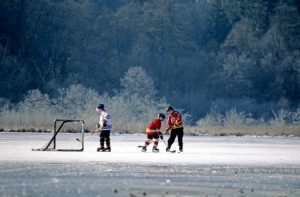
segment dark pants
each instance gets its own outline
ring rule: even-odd
[[[150,144],[152,139],[154,142],[154,146],[157,146],[158,145],[159,137],[158,133],[157,133],[153,135],[147,135],[147,139],[149,139],[145,141],[145,144],[146,146]]]
[[[159,137],[159,135],[157,134],[153,135],[147,135],[147,139],[158,139]]]
[[[100,136],[100,147],[104,147],[104,142],[106,142],[106,146],[109,147],[110,147],[110,130],[102,130],[99,136]]]
[[[178,136],[178,142],[179,148],[183,148],[183,134],[184,136],[183,128],[180,128],[176,129],[172,129],[171,132],[170,136],[168,140],[168,146],[170,149],[175,140],[176,136]]]

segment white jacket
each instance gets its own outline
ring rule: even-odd
[[[112,128],[112,123],[110,115],[108,112],[103,110],[100,114],[100,118],[99,122],[100,126],[100,130],[111,130]]]

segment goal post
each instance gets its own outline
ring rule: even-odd
[[[82,120],[77,120],[59,119],[55,119],[53,127],[54,128],[53,133],[53,135],[48,143],[47,143],[41,148],[33,148],[32,151],[83,151],[84,149],[84,121]],[[60,132],[62,132],[62,129],[66,123],[81,123],[80,134],[81,141],[79,146],[75,148],[57,148],[57,137]],[[74,143],[76,143],[78,144],[79,142],[74,139]]]

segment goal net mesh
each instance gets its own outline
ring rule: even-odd
[[[82,120],[70,120],[56,119],[54,122],[53,131],[50,140],[41,148],[35,148],[31,150],[35,151],[83,151],[84,149],[84,121]]]

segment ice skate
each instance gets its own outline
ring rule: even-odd
[[[170,150],[170,149],[169,145],[166,149],[166,152],[173,153],[177,152],[175,151],[177,150]]]
[[[146,146],[144,146],[141,151],[144,152],[148,151],[147,150]]]
[[[166,152],[169,152],[170,151],[170,147],[169,146],[166,148]]]
[[[153,147],[152,152],[159,152],[159,149],[157,147]]]
[[[180,147],[179,149],[179,153],[183,152],[183,147]]]
[[[103,147],[99,147],[98,149],[97,147],[97,152],[103,151],[101,152],[105,151],[105,148]]]
[[[105,151],[110,152],[111,152],[111,147],[107,147],[106,146]]]

